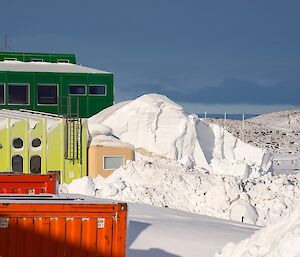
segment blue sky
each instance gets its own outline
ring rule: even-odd
[[[132,99],[145,93],[161,93],[180,103],[189,111],[198,113],[207,112],[259,113],[300,107],[300,35],[299,31],[300,17],[300,1],[296,0],[225,0],[194,1],[164,0],[143,1],[139,0],[82,1],[72,0],[31,1],[2,0],[1,4],[0,35],[8,34],[12,50],[17,51],[52,52],[69,52],[77,54],[78,62],[84,65],[115,72],[116,101]]]

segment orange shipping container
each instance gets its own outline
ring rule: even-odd
[[[0,173],[0,194],[43,194],[47,193],[49,194],[53,194],[57,193],[58,187],[58,180],[57,182],[56,174],[52,173],[46,175],[36,174],[11,173],[10,173]]]
[[[0,195],[0,256],[5,257],[101,257],[124,257],[126,249],[126,229],[127,207],[126,203],[115,203],[87,197],[54,196],[44,195],[24,196],[16,195],[14,196]]]

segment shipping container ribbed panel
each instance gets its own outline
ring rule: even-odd
[[[5,257],[101,257],[124,257],[125,255],[127,205],[123,203],[92,201],[82,198],[67,198],[43,196],[30,196],[32,197],[18,196],[7,197],[0,198],[0,256]]]
[[[0,194],[53,194],[57,193],[58,189],[58,182],[55,174],[42,175],[36,174],[29,174],[7,173],[2,173],[0,176]]]

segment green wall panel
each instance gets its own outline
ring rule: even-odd
[[[75,54],[60,54],[52,53],[54,54],[44,53],[29,53],[11,52],[0,52],[0,61],[3,61],[9,59],[16,59],[17,61],[30,62],[34,59],[36,59],[34,60],[40,59],[45,62],[57,63],[60,60],[67,60],[71,63],[76,64],[76,58]]]
[[[26,72],[0,72],[0,83],[2,82],[6,84],[6,103],[1,107],[9,109],[27,109],[37,111],[63,115],[75,114],[78,112],[79,116],[84,118],[89,117],[112,105],[114,100],[113,78],[113,74],[97,74],[75,73],[58,73]],[[14,105],[8,104],[8,83],[21,83],[30,84],[30,103],[27,105]],[[58,84],[58,96],[59,100],[57,105],[40,105],[37,101],[37,84]],[[88,89],[89,84],[93,84],[106,85],[106,96],[99,96],[89,95]],[[86,94],[78,96],[69,95],[69,84],[82,84],[86,85]]]

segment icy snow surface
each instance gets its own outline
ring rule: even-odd
[[[278,222],[270,225],[257,232],[249,238],[237,244],[230,243],[227,245],[225,247],[220,254],[216,254],[216,257],[276,257],[300,257],[300,202],[298,202],[298,205],[294,211],[287,215]]]
[[[216,252],[221,250],[227,242],[238,242],[248,237],[259,228],[250,225],[229,221],[201,215],[184,212],[166,208],[160,208],[142,204],[129,204],[129,222],[127,240],[127,257],[213,257]]]
[[[295,206],[295,202],[300,194],[300,188],[299,183],[300,175],[285,175],[277,176],[265,175],[258,178],[246,179],[230,176],[226,176],[215,174],[211,174],[202,169],[188,169],[183,165],[174,160],[166,159],[159,157],[153,157],[137,154],[135,162],[131,162],[116,170],[112,175],[107,178],[103,178],[99,176],[93,180],[92,178],[83,178],[75,180],[69,185],[64,186],[66,191],[70,193],[80,193],[104,198],[108,198],[130,202],[143,203],[150,204],[156,206],[167,207],[202,214],[254,224],[265,225],[277,220],[282,216],[287,213]]]
[[[113,135],[117,137],[122,141],[132,144],[135,148],[178,161],[188,167],[196,166],[218,174],[224,174],[245,177],[256,177],[271,170],[272,162],[272,154],[265,150],[245,143],[235,137],[227,131],[221,126],[214,124],[209,124],[202,121],[195,115],[185,113],[180,105],[175,103],[165,96],[154,94],[149,94],[140,97],[130,102],[122,103],[107,109],[95,115],[88,120],[88,126],[92,138],[103,133],[103,125],[110,129]]]

